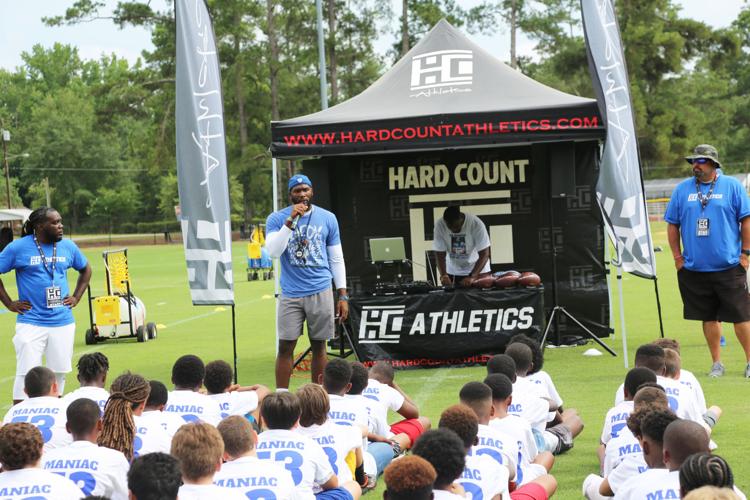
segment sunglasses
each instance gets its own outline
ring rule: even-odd
[[[691,164],[695,163],[700,164],[705,164],[709,162],[711,160],[704,158],[697,158],[699,159],[694,159],[690,162]]]

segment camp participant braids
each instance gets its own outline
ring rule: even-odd
[[[99,445],[121,451],[128,460],[132,460],[134,451],[134,443],[136,428],[133,416],[135,410],[144,408],[150,392],[150,385],[146,379],[139,375],[127,372],[115,379],[110,388],[111,392],[110,397],[106,404],[102,420],[103,424],[103,429],[97,441]]]
[[[63,237],[62,218],[56,209],[42,206],[31,213],[23,229],[23,237],[7,245],[0,254],[0,275],[15,269],[18,300],[11,298],[0,280],[0,302],[10,311],[17,314],[13,343],[16,355],[16,373],[13,394],[14,404],[26,398],[23,391],[24,377],[31,368],[42,365],[43,359],[55,375],[59,392],[64,393],[65,375],[72,370],[71,362],[75,329],[75,323],[71,309],[77,305],[87,288],[92,273],[90,265],[75,243]],[[67,271],[72,267],[80,274],[72,294],[68,286]]]

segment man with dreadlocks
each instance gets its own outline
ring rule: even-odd
[[[74,319],[71,309],[77,305],[88,285],[92,272],[87,260],[73,241],[63,239],[63,221],[57,210],[49,207],[41,207],[31,213],[23,228],[23,237],[10,243],[0,254],[0,275],[15,269],[19,299],[12,300],[0,280],[0,300],[8,310],[18,314],[13,342],[17,361],[13,395],[14,403],[24,399],[23,384],[25,374],[33,367],[42,365],[43,355],[46,359],[47,366],[55,373],[59,392],[63,394],[65,374],[72,370],[71,362],[75,329]],[[67,274],[69,267],[80,272],[73,295],[69,293]]]
[[[79,360],[77,366],[78,373],[77,378],[80,384],[79,388],[69,393],[62,398],[67,405],[78,399],[85,398],[90,399],[98,404],[102,413],[109,396],[109,392],[104,388],[109,367],[109,362],[107,357],[101,352],[85,353]]]
[[[115,379],[111,385],[111,394],[106,404],[102,422],[102,431],[99,435],[97,441],[98,445],[121,451],[129,461],[133,459],[134,453],[134,442],[136,435],[136,427],[133,415],[143,411],[150,393],[150,384],[146,379],[139,375],[126,372]]]

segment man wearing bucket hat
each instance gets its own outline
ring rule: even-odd
[[[281,293],[278,299],[277,322],[278,351],[275,372],[277,389],[287,389],[292,370],[294,349],[306,321],[312,352],[312,382],[317,383],[326,363],[326,341],[334,335],[334,308],[341,322],[348,317],[348,299],[346,285],[346,272],[337,219],[333,213],[313,204],[313,187],[310,178],[302,173],[291,177],[288,183],[289,206],[268,216],[266,226],[266,248],[271,256],[280,258],[281,266],[280,284]],[[332,278],[338,293],[338,299],[335,309],[331,283]]]
[[[750,297],[747,286],[748,257],[750,253],[750,200],[741,183],[734,178],[721,173],[718,151],[713,146],[704,144],[696,147],[692,155],[685,158],[693,167],[694,177],[681,182],[674,190],[665,214],[668,238],[677,271],[679,287],[683,302],[685,319],[702,321],[703,330],[713,362],[709,376],[719,377],[725,373],[720,357],[721,322],[733,322],[736,335],[744,350],[748,363],[745,369],[745,377],[750,377]]]

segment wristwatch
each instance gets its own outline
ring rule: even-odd
[[[339,295],[338,300],[342,301],[346,301],[345,302],[349,300],[349,296],[347,295]]]
[[[750,249],[742,249],[741,253],[747,256],[750,256]]]

